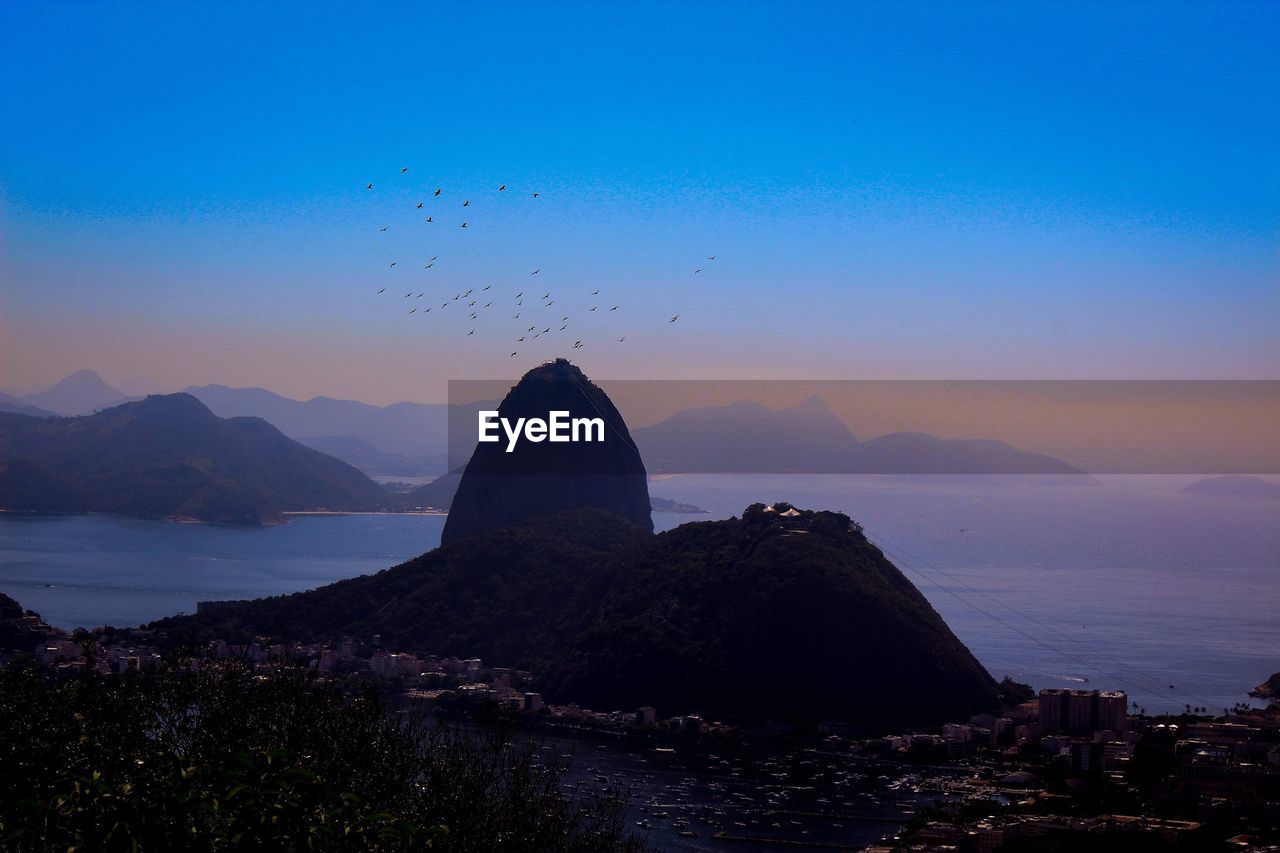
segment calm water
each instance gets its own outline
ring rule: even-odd
[[[1280,667],[1280,502],[1182,495],[1177,490],[1191,479],[1168,477],[1107,478],[1101,486],[1055,486],[983,483],[972,479],[827,476],[689,475],[654,480],[653,494],[694,503],[711,511],[710,516],[654,515],[660,530],[694,519],[728,517],[754,501],[787,500],[804,507],[837,509],[849,513],[922,590],[958,635],[997,678],[1007,673],[1036,686],[1122,687],[1149,710],[1178,708],[1187,703],[1217,709],[1247,700],[1246,692]],[[0,588],[57,626],[132,624],[193,609],[197,600],[254,597],[300,590],[391,566],[437,545],[443,521],[439,516],[298,517],[283,527],[243,530],[97,517],[0,519]]]

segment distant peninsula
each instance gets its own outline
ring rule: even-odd
[[[1274,483],[1257,476],[1243,475],[1229,475],[1202,479],[1186,487],[1182,491],[1189,494],[1224,497],[1280,499],[1280,483]]]
[[[135,517],[249,526],[283,523],[286,511],[371,511],[390,508],[395,497],[354,467],[291,440],[270,424],[258,418],[219,418],[193,396],[183,393],[151,396],[80,417],[42,417],[0,412],[0,510],[23,513],[111,513]]]

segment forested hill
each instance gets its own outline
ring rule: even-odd
[[[181,518],[225,524],[258,524],[278,522],[283,511],[318,510],[349,511],[382,509],[392,501],[385,490],[354,467],[295,442],[260,418],[219,418],[189,394],[156,395],[81,417],[43,418],[0,412],[0,509],[24,512],[104,512],[151,518]]]
[[[688,524],[656,536],[614,514],[594,508],[572,510],[471,536],[388,570],[298,594],[214,606],[199,614],[152,622],[174,643],[262,636],[315,641],[379,634],[385,645],[419,653],[481,657],[495,664],[533,670],[551,701],[576,701],[601,710],[655,704],[663,714],[697,710],[750,717],[799,720],[844,719],[872,728],[951,720],[998,704],[994,682],[923,597],[844,514],[826,512],[777,512],[755,504],[741,518]]]

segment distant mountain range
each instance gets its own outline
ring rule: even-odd
[[[91,370],[81,370],[66,377],[43,391],[17,398],[15,402],[35,407],[46,412],[66,416],[82,415],[128,401],[129,397],[106,383],[97,373]],[[3,395],[12,401],[16,398]]]
[[[220,385],[190,386],[185,389],[221,417],[250,416],[267,420],[290,437],[342,459],[372,475],[403,476],[421,476],[446,471],[448,405],[404,402],[382,407],[360,402],[319,396],[306,401],[294,400],[260,388],[232,388]]]
[[[94,414],[71,418],[46,418],[0,412],[0,508],[20,512],[104,512],[151,518],[176,518],[228,524],[259,524],[279,522],[283,511],[321,510],[352,511],[386,509],[395,499],[359,470],[292,440],[260,418],[219,418],[192,395],[171,393],[122,404]]]
[[[1190,494],[1223,497],[1280,499],[1280,483],[1275,483],[1256,476],[1244,475],[1228,475],[1202,479],[1186,487],[1182,491]]]
[[[725,472],[732,473],[969,474],[1033,475],[1084,474],[1079,469],[1051,456],[1023,451],[1000,441],[980,439],[947,439],[919,432],[896,432],[861,442],[819,397],[812,397],[792,409],[773,410],[752,401],[682,411],[655,425],[635,429],[632,434],[651,473]]]
[[[43,409],[25,402],[4,392],[0,392],[0,412],[4,412],[27,415],[37,417],[56,417],[57,413]]]
[[[1052,456],[1027,452],[1000,441],[981,439],[949,439],[918,432],[895,432],[861,442],[820,397],[811,397],[795,407],[775,411],[753,401],[683,410],[654,425],[634,429],[633,436],[650,473],[791,473],[1078,475],[1084,472]],[[265,389],[204,385],[184,389],[220,417],[262,417],[290,438],[346,462],[373,477],[400,478],[425,477],[459,469],[472,451],[473,407],[405,402],[383,406],[319,396],[300,402]],[[73,374],[45,391],[22,397],[0,395],[0,410],[25,414],[83,414],[130,399],[89,370]],[[418,505],[437,505],[441,497],[425,486]],[[450,420],[456,433],[452,448],[449,444]]]

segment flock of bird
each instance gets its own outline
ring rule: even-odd
[[[497,313],[492,310],[503,299],[491,292],[494,285],[487,284],[477,290],[473,287],[444,297],[437,307],[434,301],[441,295],[428,295],[428,290],[407,290],[401,298],[407,300],[430,299],[430,305],[414,304],[406,313],[426,315],[434,311],[442,315],[455,305],[459,308],[449,315],[465,317],[466,338],[475,335],[477,325],[484,317]],[[571,323],[571,314],[565,314],[554,321],[548,319],[548,310],[557,303],[551,289],[535,299],[532,294],[536,291],[512,288],[516,291],[508,305],[514,320],[539,318],[537,322],[512,334],[519,334],[512,341],[516,344],[530,344],[540,338],[567,332]],[[436,217],[445,218],[450,202],[443,186],[427,190],[424,199],[416,201],[414,211],[424,211],[429,204],[434,212],[425,213],[424,224],[436,224]],[[618,312],[621,305],[599,301],[600,289],[591,291],[589,314]],[[452,202],[463,211],[455,220],[459,229],[470,229],[469,212],[472,206],[471,198],[463,198],[460,203]],[[422,265],[424,270],[431,270],[440,258],[435,254]],[[574,339],[570,349],[583,349],[586,345],[583,339]],[[376,184],[369,182],[364,185],[365,192],[377,192]],[[507,184],[499,184],[496,193],[510,192]],[[400,261],[390,260],[388,269],[399,269]],[[673,314],[667,324],[675,324],[680,318],[680,314]],[[528,193],[531,200],[540,198],[541,192],[533,191]],[[529,276],[538,276],[543,270],[539,267],[529,272]],[[521,353],[518,345],[509,355],[513,359]],[[409,174],[409,167],[402,167],[398,173],[402,176]],[[390,226],[379,226],[379,233],[389,232]],[[693,275],[703,274],[704,267],[693,269]],[[386,294],[388,286],[376,290],[378,295]],[[628,338],[624,335],[617,338],[617,343],[624,343]],[[716,256],[710,255],[706,262],[715,262]]]

